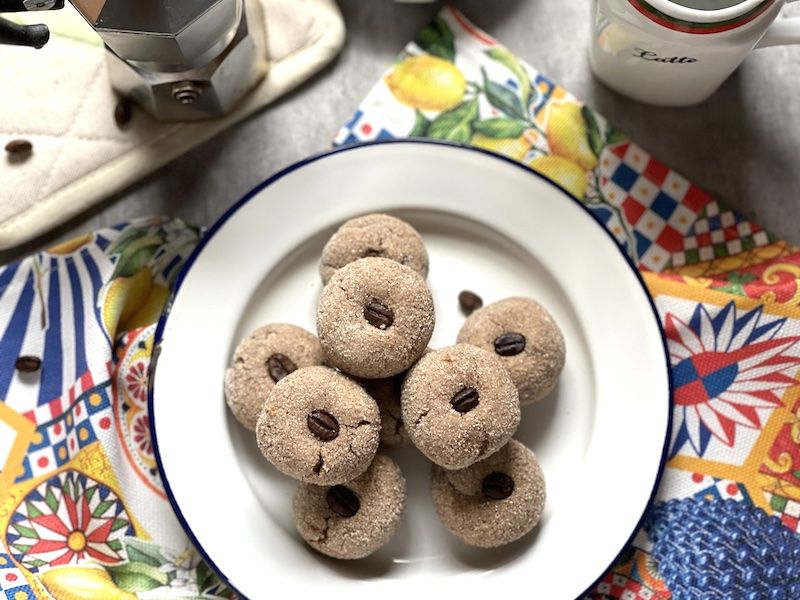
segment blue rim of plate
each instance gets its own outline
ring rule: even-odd
[[[460,149],[488,156],[512,165],[556,188],[588,214],[603,232],[608,236],[635,276],[650,306],[661,337],[668,381],[668,396],[667,427],[658,470],[646,505],[635,527],[622,547],[602,573],[577,598],[583,598],[601,581],[603,577],[633,540],[645,520],[647,512],[654,500],[665,469],[673,425],[672,401],[674,389],[667,342],[655,304],[640,273],[631,259],[608,230],[581,201],[557,183],[513,159],[490,151],[462,144],[418,138],[367,142],[339,147],[307,157],[281,170],[260,183],[227,210],[208,230],[185,262],[178,275],[155,332],[148,384],[148,410],[151,426],[154,454],[161,479],[169,502],[180,524],[199,553],[225,584],[241,598],[248,599],[218,567],[207,551],[203,548],[184,516],[171,489],[160,455],[154,409],[155,393],[153,382],[164,331],[171,311],[172,304],[192,266],[212,238],[239,209],[272,184],[295,171],[330,156],[368,147],[395,144],[420,144]]]

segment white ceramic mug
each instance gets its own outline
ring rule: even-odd
[[[592,18],[593,38],[590,51],[592,70],[599,79],[613,89],[642,102],[663,106],[687,106],[704,101],[721,85],[755,47],[800,43],[800,18],[787,18],[779,15],[784,5],[795,0],[742,0],[731,7],[719,9],[704,9],[688,8],[670,0],[592,0]]]

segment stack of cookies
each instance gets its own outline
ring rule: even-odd
[[[565,361],[564,337],[548,312],[532,298],[510,298],[482,308],[478,296],[465,291],[459,299],[468,316],[454,346],[432,351],[428,347],[435,325],[433,296],[427,285],[428,255],[420,235],[408,224],[391,216],[375,214],[349,220],[333,235],[323,250],[320,273],[325,284],[317,310],[317,337],[294,325],[274,324],[259,328],[239,344],[225,378],[225,396],[232,414],[245,427],[255,432],[262,455],[279,470],[300,482],[294,497],[295,527],[306,542],[321,553],[344,560],[366,557],[387,543],[397,529],[405,506],[405,480],[396,462],[378,450],[412,444],[432,462],[431,494],[442,525],[467,544],[491,548],[515,541],[537,526],[545,505],[545,480],[535,454],[513,438],[521,419],[521,407],[542,400],[555,386]]]

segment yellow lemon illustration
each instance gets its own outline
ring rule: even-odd
[[[443,111],[454,107],[462,101],[466,88],[466,81],[462,73],[453,63],[438,57],[427,55],[405,58],[386,78],[386,82],[393,95],[401,102],[420,110]]]
[[[553,180],[579,199],[584,199],[587,187],[587,180],[586,173],[581,166],[565,158],[555,155],[542,155],[533,159],[529,164],[531,168],[540,173]]]
[[[152,277],[148,267],[144,267],[129,277],[118,277],[109,282],[101,298],[103,324],[111,337],[115,337],[120,325],[127,322],[144,304],[151,292],[152,284]]]
[[[164,286],[157,284],[153,284],[148,294],[137,310],[128,317],[120,322],[119,331],[129,331],[155,323],[160,317],[169,294],[169,290]]]
[[[47,249],[47,253],[58,255],[67,255],[72,253],[90,243],[94,237],[92,233],[87,233]]]
[[[549,108],[549,115],[547,123],[547,138],[552,153],[565,158],[581,166],[584,171],[594,170],[598,163],[597,158],[590,147],[587,135],[587,127],[582,114],[580,105],[573,102],[552,104]]]
[[[493,138],[480,133],[474,133],[469,142],[471,145],[507,156],[518,161],[522,160],[533,145],[535,141],[536,133],[531,130],[525,132],[517,138]]]
[[[57,600],[136,600],[137,595],[122,590],[115,585],[111,577],[104,569],[97,567],[75,566],[66,566],[52,569],[47,571],[40,576],[40,580],[51,596]]]

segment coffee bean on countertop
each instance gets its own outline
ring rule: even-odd
[[[483,306],[483,302],[480,296],[468,290],[465,290],[459,293],[458,299],[462,312],[467,316],[468,316]]]
[[[38,371],[41,367],[42,362],[41,359],[35,356],[26,355],[18,357],[15,363],[15,367],[17,371],[25,373],[32,373]]]
[[[316,410],[307,415],[307,425],[310,431],[319,439],[326,442],[334,440],[339,434],[340,426],[336,418],[326,411]]]
[[[133,114],[133,105],[130,100],[123,98],[117,104],[114,110],[114,118],[118,127],[122,127],[126,125],[131,121]]]
[[[377,301],[372,301],[364,307],[364,316],[371,325],[377,328],[384,330],[390,327],[394,321],[394,313],[392,309]]]
[[[483,479],[482,486],[482,492],[485,497],[494,500],[503,500],[508,498],[513,493],[514,487],[514,480],[507,474],[499,472],[492,472]]]
[[[267,360],[267,367],[269,375],[276,383],[291,373],[297,370],[297,366],[293,361],[283,354],[279,353],[274,353]]]
[[[517,333],[509,333],[498,337],[494,341],[495,352],[501,356],[508,357],[517,355],[524,351],[526,346],[526,339],[524,335]]]
[[[474,409],[479,403],[479,393],[474,387],[465,387],[455,394],[450,401],[452,408],[458,412],[464,414]]]
[[[345,486],[337,485],[330,488],[326,495],[326,500],[329,507],[332,511],[341,516],[347,518],[354,516],[360,508],[360,501],[354,492]]]

